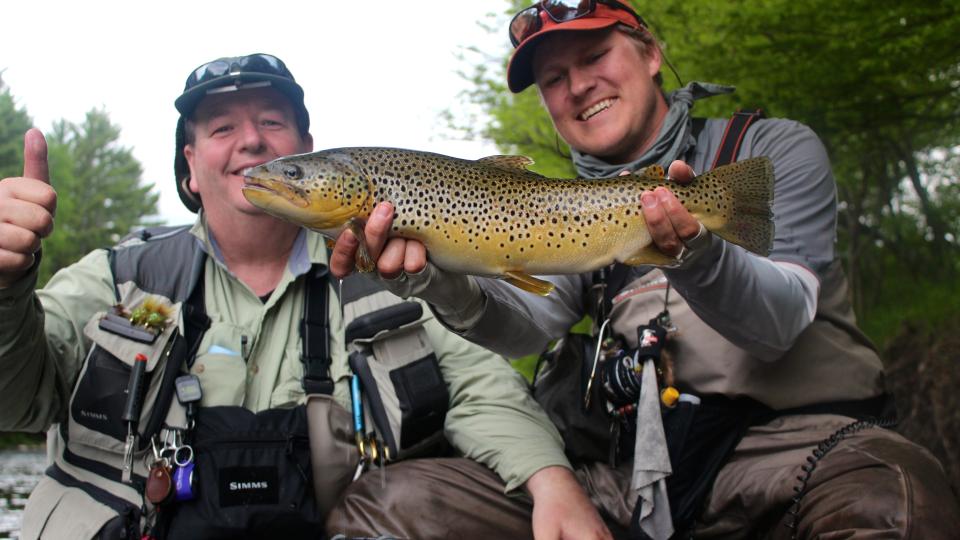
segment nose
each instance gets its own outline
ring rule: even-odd
[[[588,93],[595,85],[595,79],[588,70],[581,69],[577,67],[573,67],[568,72],[568,80],[569,90],[572,95],[576,97],[581,97]]]
[[[244,122],[241,127],[241,131],[242,150],[256,154],[264,151],[266,147],[264,138],[256,121],[249,120]]]

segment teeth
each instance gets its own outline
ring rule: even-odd
[[[610,107],[614,103],[614,99],[605,99],[588,108],[579,115],[580,120],[587,120],[598,113]]]

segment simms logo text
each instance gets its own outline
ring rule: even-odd
[[[256,482],[230,482],[228,488],[232,491],[246,490],[261,489],[268,489],[268,481],[258,481]]]

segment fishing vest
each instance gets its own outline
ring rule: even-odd
[[[857,326],[849,297],[849,287],[839,258],[820,271],[820,290],[814,320],[797,338],[792,348],[774,362],[757,359],[728,341],[699,318],[679,294],[666,295],[667,279],[659,269],[622,268],[618,279],[612,276],[607,290],[606,303],[613,331],[625,338],[631,347],[636,346],[636,329],[667,308],[680,333],[668,344],[676,360],[674,367],[677,382],[695,393],[750,397],[775,410],[783,410],[876,398],[883,393],[883,371],[880,359],[872,343]],[[712,168],[736,161],[744,135],[753,123],[762,117],[759,111],[738,111],[728,121],[712,162]]]
[[[67,409],[67,419],[48,430],[47,452],[52,463],[33,492],[23,520],[21,538],[138,538],[153,507],[143,496],[154,451],[151,438],[165,439],[169,430],[187,428],[186,408],[175,398],[175,381],[192,361],[209,322],[203,306],[203,274],[207,256],[189,227],[159,227],[138,232],[107,251],[115,287],[116,306],[136,307],[148,299],[165,306],[170,323],[152,336],[140,336],[116,321],[130,314],[98,313],[83,328],[92,344],[79,372]],[[364,372],[366,414],[374,437],[386,449],[380,463],[428,451],[443,441],[442,428],[449,396],[424,328],[420,304],[395,297],[366,276],[356,274],[342,281],[340,289],[346,329],[354,328],[354,341],[348,340],[351,368]],[[334,382],[330,377],[327,267],[315,264],[306,278],[304,312],[300,327],[304,394],[332,400]],[[121,421],[131,373],[139,354],[145,363],[140,411],[129,478],[124,482],[124,459],[127,424]],[[413,385],[408,383],[428,375],[427,384]],[[348,425],[336,425],[330,430],[349,430]],[[405,314],[400,319],[390,316],[400,310]],[[415,395],[406,387],[424,390]]]

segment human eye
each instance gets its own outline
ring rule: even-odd
[[[604,49],[596,50],[589,52],[586,56],[586,64],[594,64],[598,62],[606,55],[609,49]]]
[[[288,120],[282,112],[276,111],[268,111],[261,115],[260,120],[261,125],[268,127],[283,127],[288,124]]]
[[[563,79],[562,73],[558,72],[545,73],[541,78],[540,86],[545,87],[551,87],[556,85],[560,83]]]
[[[209,125],[209,130],[212,135],[222,135],[228,133],[233,129],[233,125],[231,123],[224,121],[214,122]]]

